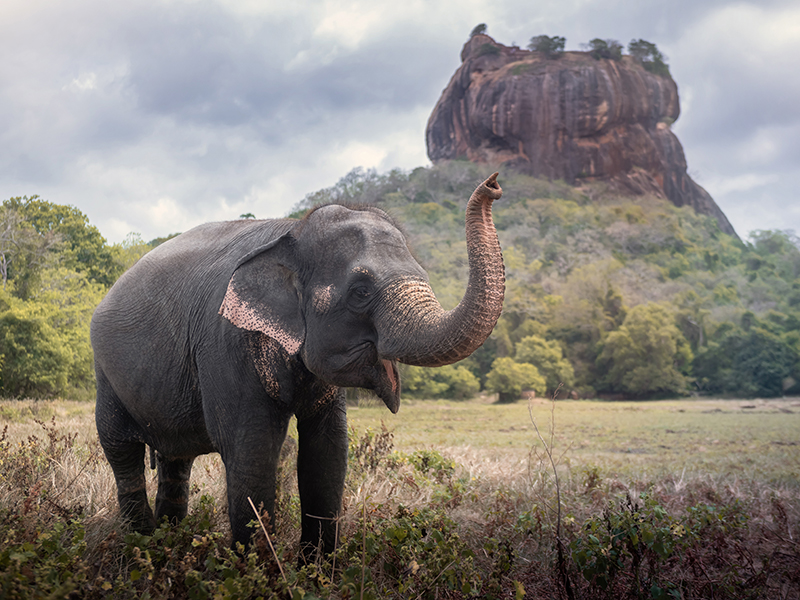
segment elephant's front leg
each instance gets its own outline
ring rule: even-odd
[[[328,554],[335,549],[337,541],[337,519],[340,513],[347,465],[348,443],[345,396],[343,390],[333,389],[329,392],[332,397],[318,410],[310,416],[298,415],[298,434],[299,438],[298,461],[298,484],[301,502],[302,520],[301,548],[305,559],[310,559],[318,548]]]
[[[225,451],[223,455],[226,471],[229,515],[232,533],[232,541],[235,549],[237,543],[241,543],[246,547],[255,531],[247,525],[257,518],[250,504],[251,499],[257,509],[267,511],[270,525],[274,528],[275,520],[274,509],[276,490],[276,475],[280,452],[286,433],[288,418],[280,423],[256,419],[252,419],[252,426],[236,431],[238,439],[234,449]],[[257,430],[256,426],[264,429]]]

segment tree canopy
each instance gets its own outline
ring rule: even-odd
[[[564,51],[566,39],[562,36],[558,36],[550,37],[546,35],[538,35],[531,38],[527,47],[531,50],[541,52],[548,58],[556,58],[561,55]]]

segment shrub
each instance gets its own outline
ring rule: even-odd
[[[478,50],[477,55],[478,57],[487,56],[498,56],[501,52],[499,48],[495,45],[489,42],[482,44]]]
[[[487,375],[486,387],[487,391],[499,393],[499,402],[512,402],[519,399],[523,390],[532,389],[542,396],[546,391],[546,382],[535,366],[527,363],[519,363],[508,357],[500,357],[493,362],[491,371]]]

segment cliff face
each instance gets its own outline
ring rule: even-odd
[[[473,35],[461,52],[462,63],[441,96],[429,120],[426,133],[428,155],[432,161],[463,158],[476,162],[503,163],[527,174],[579,184],[583,181],[607,180],[635,194],[650,192],[667,198],[678,206],[690,205],[698,212],[716,217],[722,231],[736,236],[730,223],[708,193],[688,176],[685,156],[679,141],[668,126],[680,116],[677,86],[671,78],[650,73],[626,55],[621,61],[593,59],[588,52],[567,52],[556,59],[548,59],[541,53],[503,46],[486,35]]]

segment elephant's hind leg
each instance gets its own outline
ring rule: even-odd
[[[155,520],[147,499],[144,469],[145,444],[141,440],[133,420],[123,406],[100,370],[98,368],[97,387],[96,424],[100,441],[115,477],[118,498],[121,514],[124,520],[128,521],[134,529],[143,533],[149,533],[155,528]]]
[[[149,506],[146,491],[146,482],[144,472],[144,463],[145,445],[141,443],[129,443],[122,445],[116,445],[112,448],[104,446],[105,454],[111,465],[116,480],[118,500],[122,517],[137,531],[148,534],[155,528],[155,521],[152,510]]]
[[[166,515],[173,524],[178,524],[188,513],[189,481],[194,458],[184,459],[169,459],[158,453],[158,490],[156,498],[156,518],[159,522]]]

